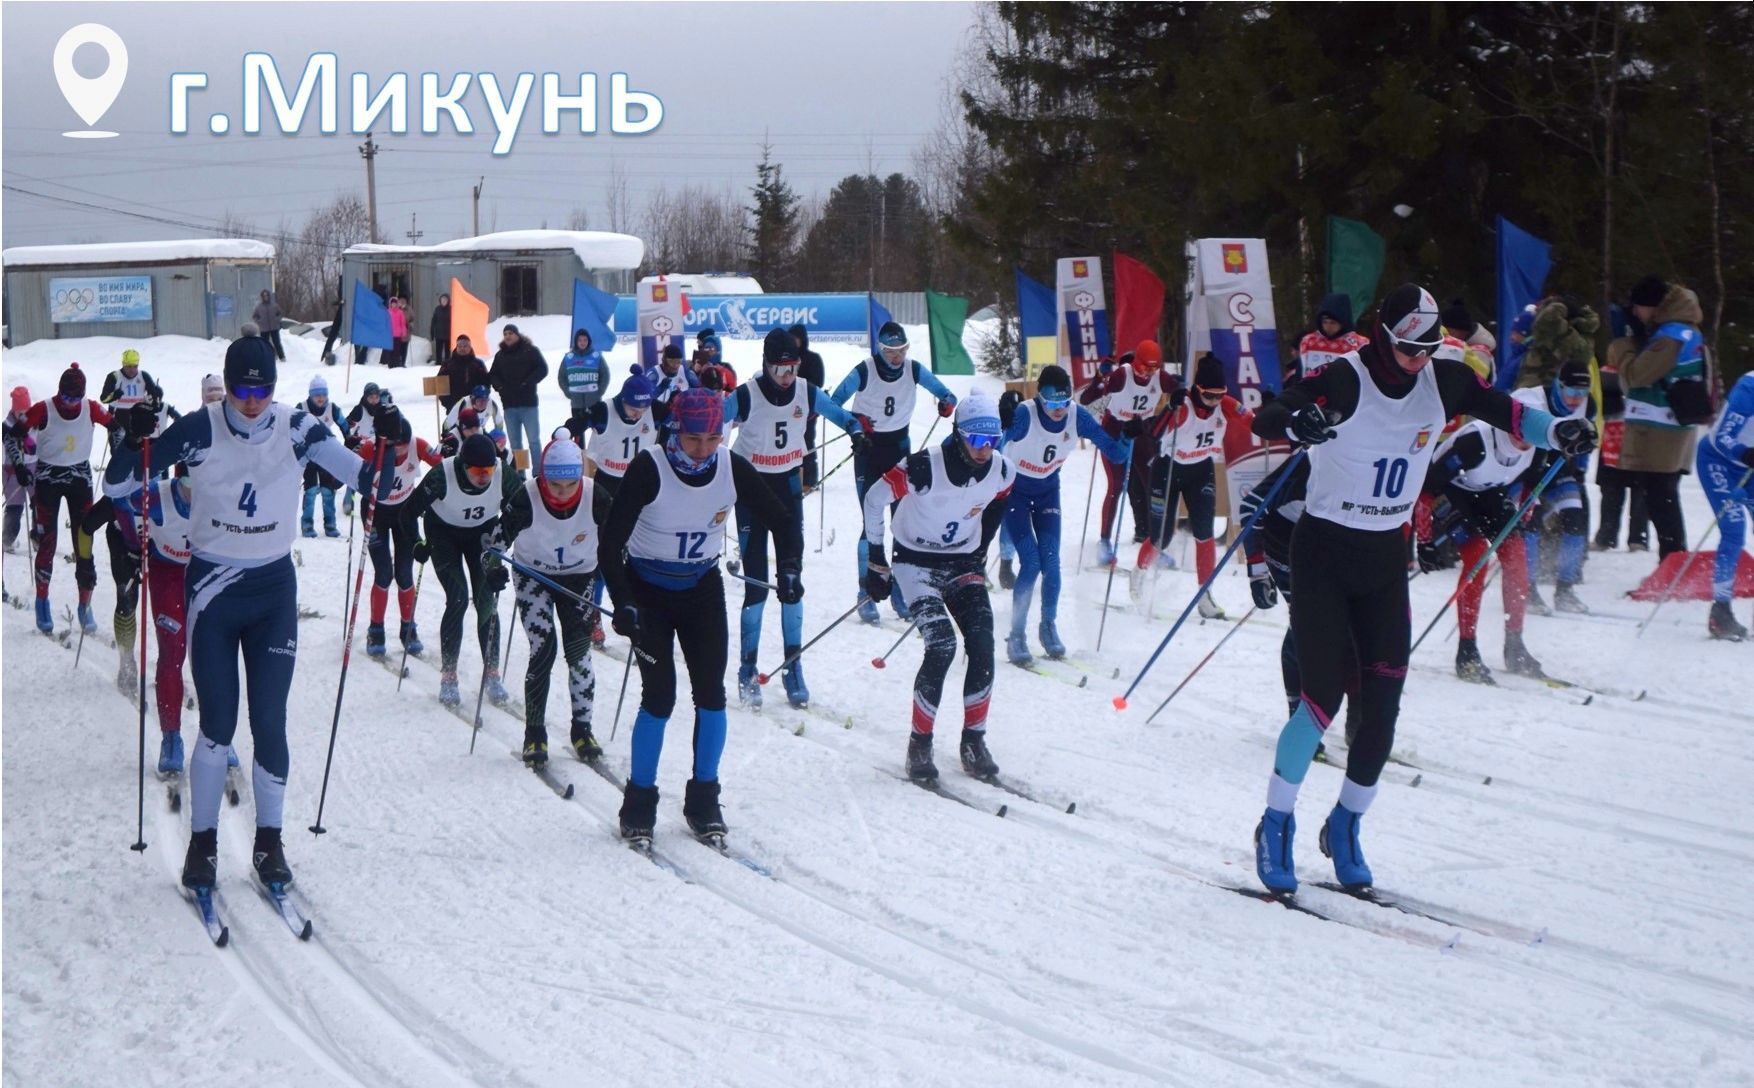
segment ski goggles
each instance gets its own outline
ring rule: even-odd
[[[972,449],[995,449],[1001,440],[1002,435],[971,432],[965,432],[964,436]]]
[[[1044,391],[1038,394],[1041,403],[1044,409],[1051,411],[1065,410],[1071,406],[1072,400],[1069,393],[1062,393],[1057,390],[1051,393]]]
[[[1402,340],[1391,338],[1390,342],[1395,351],[1410,357],[1431,356],[1438,349],[1442,342],[1428,343],[1411,340]]]
[[[240,400],[264,400],[272,398],[275,387],[272,383],[265,385],[239,385],[230,387],[231,394]]]

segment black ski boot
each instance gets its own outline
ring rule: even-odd
[[[571,734],[571,746],[580,760],[589,763],[601,757],[603,750],[594,737],[588,725],[582,726],[574,725]]]
[[[931,734],[911,732],[907,754],[906,766],[908,777],[913,781],[931,784],[937,783],[938,772],[933,759],[933,739]]]
[[[1554,614],[1553,609],[1542,597],[1533,579],[1531,577],[1526,600],[1526,608],[1528,612],[1542,616],[1550,616]]]
[[[1014,588],[1016,580],[1012,560],[1001,558],[999,569],[999,585],[1001,589],[1009,591]]]
[[[265,885],[271,887],[278,885],[283,887],[292,884],[293,877],[283,851],[280,828],[257,827],[252,855],[253,863],[258,879]]]
[[[216,885],[217,829],[192,833],[180,881],[185,887],[196,890],[210,890]]]
[[[999,774],[999,768],[987,749],[984,729],[974,730],[964,728],[961,736],[959,750],[960,758],[965,772],[971,776],[980,779],[990,778]]]
[[[1459,640],[1456,662],[1456,672],[1458,677],[1466,681],[1491,685],[1495,684],[1490,670],[1485,664],[1479,652],[1474,639],[1465,638]]]
[[[1505,669],[1512,674],[1539,679],[1543,679],[1545,675],[1539,662],[1527,649],[1523,642],[1521,633],[1508,631],[1505,635],[1504,651]]]
[[[1731,603],[1714,600],[1708,618],[1708,630],[1710,638],[1741,643],[1747,636],[1747,629],[1734,618]]]
[[[1590,610],[1587,606],[1576,594],[1574,584],[1562,582],[1556,585],[1553,601],[1553,607],[1557,612],[1575,614],[1589,614]]]
[[[526,764],[535,768],[544,767],[548,761],[548,749],[545,730],[540,732],[527,729],[522,752],[522,758]]]
[[[700,839],[723,838],[727,830],[719,801],[720,783],[716,781],[706,782],[691,778],[686,785],[684,808],[684,816],[692,832]]]
[[[625,788],[624,799],[619,814],[620,829],[623,839],[638,842],[649,842],[653,835],[659,792],[656,787],[641,787],[629,781]]]

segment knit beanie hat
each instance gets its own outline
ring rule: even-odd
[[[1227,385],[1222,362],[1213,353],[1207,352],[1197,361],[1193,383],[1196,388],[1203,390],[1225,390]]]
[[[550,442],[543,452],[541,462],[541,477],[548,481],[576,481],[583,477],[583,455],[578,445],[569,437],[557,437]]]
[[[81,398],[85,396],[86,390],[86,378],[76,362],[70,364],[60,377],[58,387],[58,392],[60,396],[72,398]]]
[[[225,383],[229,390],[242,386],[274,386],[277,381],[277,363],[273,348],[267,341],[258,337],[240,337],[227,347],[223,371]]]
[[[497,450],[492,439],[479,433],[466,438],[460,446],[459,457],[463,464],[468,467],[485,468],[494,466],[498,461]]]
[[[649,406],[654,398],[655,390],[652,380],[647,376],[642,368],[635,366],[633,372],[624,382],[619,395],[622,404],[626,407],[643,409]]]
[[[1630,293],[1629,301],[1632,305],[1657,306],[1661,304],[1667,292],[1667,283],[1655,274],[1644,277],[1634,285]]]
[[[763,345],[763,366],[796,366],[799,361],[799,350],[795,340],[787,330],[775,328],[767,333]]]
[[[671,417],[679,433],[701,435],[721,432],[723,425],[723,403],[721,395],[709,390],[694,387],[674,398],[671,409]],[[996,424],[996,408],[993,416]]]
[[[28,389],[21,385],[13,388],[10,394],[11,408],[13,412],[22,414],[29,411],[32,403]]]

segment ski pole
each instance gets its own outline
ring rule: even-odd
[[[399,694],[406,675],[406,662],[409,652],[406,640],[403,640],[403,651],[398,671],[398,679],[397,690]],[[413,601],[411,605],[411,612],[417,607],[419,592],[427,564],[422,563],[416,578]]]
[[[817,486],[819,491],[829,478],[842,467],[854,459],[857,451],[852,451],[831,469],[819,478]]]
[[[1125,710],[1129,698],[1191,613],[1202,596],[1219,575],[1242,542],[1273,503],[1280,489],[1295,473],[1288,469],[1266,493],[1259,505],[1233,541],[1218,559],[1210,576],[1202,582],[1179,616],[1125,692],[1111,700],[1117,710]],[[1288,467],[1307,455],[1307,447],[1297,451],[1287,462]]]
[[[1131,451],[1129,450],[1128,462],[1122,467],[1121,487],[1116,497],[1116,511],[1109,536],[1118,542],[1119,527],[1128,501],[1127,488],[1132,470],[1131,459]],[[1118,551],[1109,567],[1095,651],[1100,652],[1115,573],[1119,560]]]
[[[918,620],[914,620],[909,625],[886,652],[882,656],[872,659],[871,663],[874,668],[881,669],[886,668],[887,659],[898,649],[907,636],[915,630],[918,624]]]
[[[1502,543],[1516,527],[1566,462],[1563,458],[1556,458],[1531,492],[1517,508],[1513,515],[1494,537],[1485,553],[1470,568],[1440,610],[1409,648],[1409,657],[1420,645],[1459,597],[1461,587],[1469,583],[1491,559]]]
[[[1220,640],[1194,667],[1187,675],[1158,706],[1146,720],[1148,726],[1155,718],[1176,696],[1230,639],[1252,616],[1257,609],[1252,606],[1226,633]]]
[[[484,659],[484,669],[481,682],[478,687],[478,697],[472,727],[469,754],[473,754],[481,725],[481,717],[480,713],[484,695],[487,672]],[[509,661],[516,631],[507,633],[505,647],[500,674],[503,678],[509,669]],[[514,617],[517,610],[516,596],[514,592]],[[495,621],[497,624],[497,596],[496,594]],[[555,632],[558,639],[558,624]]]
[[[316,819],[309,829],[315,836],[327,833],[320,820],[326,803],[326,793],[331,771],[346,680],[360,599],[362,595],[365,565],[362,559],[356,570],[351,605],[347,609],[347,621],[344,635],[341,665],[328,745]],[[369,540],[377,511],[377,504],[372,497],[361,495],[360,502],[372,502],[363,517],[365,537]],[[387,442],[378,442],[374,454],[372,481],[374,489],[378,486]]]
[[[775,584],[747,576],[735,570],[726,571],[734,578],[746,583],[769,591],[778,594],[780,588]]]
[[[1737,500],[1731,498],[1714,514],[1714,518],[1702,533],[1673,578],[1663,592],[1643,622],[1638,627],[1635,638],[1641,638],[1646,628],[1654,619],[1658,611],[1669,598],[1690,567],[1695,557],[1713,530],[1719,527],[1719,520]],[[1754,476],[1754,467],[1743,473],[1734,490],[1744,490]]]
[[[633,655],[631,652],[627,657],[624,664],[624,673],[617,702],[615,716],[612,722],[611,739],[613,743],[618,730],[619,718],[624,705],[625,696],[633,662]]]
[[[1485,592],[1486,593],[1502,571],[1502,562],[1495,565],[1491,565],[1486,573],[1485,581],[1481,589],[1483,601]],[[1446,643],[1457,634],[1459,627],[1459,617],[1448,630],[1444,639]]]
[[[855,613],[861,605],[869,599],[862,592],[855,604],[802,646],[785,658],[781,665],[770,672],[761,672],[756,675],[758,683],[765,686],[775,674],[781,672],[801,657],[805,652]]]
[[[562,595],[591,609],[600,616],[611,615],[608,611],[586,597],[567,589],[544,574],[518,561],[502,549],[488,548],[487,553],[497,556],[511,568]],[[646,651],[633,644],[630,638],[633,649],[646,664],[655,664],[655,659]]]
[[[347,581],[352,580],[354,557],[353,548],[355,520],[355,513],[351,510],[348,515],[349,521],[349,529],[347,549],[347,573],[342,584],[343,592],[343,606],[341,613],[345,624],[347,608]]]
[[[142,853],[147,847],[144,837],[144,781],[147,689],[146,674],[147,658],[145,621],[148,616],[149,531],[150,519],[148,511],[149,490],[152,486],[150,468],[150,437],[142,441],[141,529],[140,536],[141,556],[137,627],[140,640],[139,683],[137,837],[130,849]]]

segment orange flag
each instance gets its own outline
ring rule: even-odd
[[[456,336],[466,336],[470,338],[475,355],[484,361],[491,360],[494,346],[488,342],[486,329],[489,319],[489,309],[487,304],[468,293],[459,280],[453,277],[450,282],[451,304],[451,332],[454,348]]]

